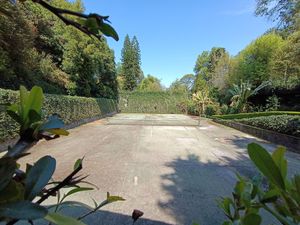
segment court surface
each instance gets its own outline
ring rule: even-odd
[[[230,196],[236,180],[235,173],[250,177],[256,174],[254,168],[247,155],[246,148],[248,143],[259,142],[271,151],[276,146],[235,130],[203,119],[199,127],[197,118],[182,115],[118,114],[117,115],[93,122],[70,130],[70,135],[48,142],[42,141],[31,150],[32,154],[21,160],[22,164],[34,161],[46,154],[54,156],[57,160],[57,170],[55,174],[56,179],[62,179],[71,172],[75,161],[84,156],[84,168],[81,174],[89,174],[87,180],[98,186],[100,190],[79,193],[69,200],[79,200],[92,206],[92,198],[100,202],[105,199],[107,190],[113,195],[122,196],[127,201],[114,203],[105,207],[85,220],[86,224],[111,225],[132,224],[131,214],[134,209],[138,209],[144,212],[144,217],[135,224],[153,224],[157,225],[178,224],[184,224],[189,225],[196,222],[202,225],[220,225],[225,218],[221,210],[217,206],[217,200],[222,196]],[[288,151],[287,155],[290,168],[289,175],[300,172],[300,155]],[[84,206],[70,209],[66,213],[78,216],[87,210]],[[270,218],[266,214],[263,224],[270,224]],[[51,199],[48,204],[55,203]]]

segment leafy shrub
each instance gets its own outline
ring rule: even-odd
[[[187,95],[178,93],[160,92],[142,92],[136,91],[134,92],[121,92],[119,96],[119,108],[121,112],[128,113],[155,113],[168,114],[182,113],[182,107],[180,107],[180,103],[187,101]]]
[[[185,114],[188,114],[188,101],[183,101],[181,102],[176,105],[178,109],[180,109],[181,112]]]
[[[267,116],[252,118],[235,120],[238,122],[252,126],[265,129],[270,130],[277,132],[291,135],[300,137],[300,116],[284,115],[275,115],[271,116]]]
[[[229,109],[228,105],[224,104],[220,107],[220,111],[222,115],[229,113]]]
[[[209,116],[221,114],[220,107],[218,104],[209,104],[208,106],[207,104],[205,111],[205,115]]]
[[[288,111],[271,111],[269,112],[263,112],[245,113],[234,114],[222,115],[217,115],[213,116],[213,118],[220,119],[229,120],[234,119],[238,119],[249,118],[265,116],[278,115],[296,115],[300,116],[300,112]]]
[[[228,112],[230,114],[238,114],[239,112],[238,108],[235,106],[230,105]]]
[[[219,205],[228,219],[223,225],[260,225],[262,221],[261,214],[264,211],[272,215],[281,225],[295,225],[300,223],[300,175],[298,174],[291,179],[288,178],[287,173],[288,166],[287,161],[284,156],[286,149],[282,147],[277,148],[271,155],[260,145],[253,143],[248,145],[248,154],[251,160],[259,171],[264,177],[266,181],[264,183],[261,176],[256,176],[251,179],[242,177],[237,174],[238,180],[232,194],[233,197],[226,197],[221,200]]]
[[[37,57],[36,61],[40,62],[35,70],[35,75],[36,79],[34,81],[35,84],[37,84],[42,87],[44,92],[54,94],[65,94],[68,86],[71,83],[70,76],[58,68],[53,62],[52,58],[48,55],[40,54],[42,55],[37,54],[36,58]]]
[[[72,96],[76,95],[76,90],[77,86],[75,82],[71,81],[73,82],[69,82],[66,86],[67,90],[67,94]]]
[[[196,103],[194,101],[190,100],[187,101],[188,114],[198,116],[199,114],[199,107],[197,107]]]
[[[49,94],[45,96],[45,103],[43,106],[43,118],[46,118],[55,113],[67,124],[75,123],[84,119],[93,118],[93,117],[102,116],[117,110],[117,106],[115,101],[111,99],[97,98],[90,98],[70,96],[60,95],[53,95]],[[6,140],[17,136],[19,127],[18,124],[13,121],[6,112],[2,109],[0,112],[0,143]],[[0,89],[0,104],[8,104],[17,102],[19,98],[19,93],[15,91]]]
[[[271,95],[273,96],[268,97],[266,101],[267,103],[265,109],[267,111],[274,111],[278,110],[280,106],[280,102],[278,97],[275,95]]]
[[[267,110],[266,107],[265,107],[262,105],[250,105],[249,109],[249,113],[252,112],[258,112],[273,111],[271,110]]]

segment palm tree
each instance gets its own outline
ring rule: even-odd
[[[248,101],[249,97],[250,97],[257,94],[259,91],[267,86],[269,86],[271,82],[269,81],[262,82],[259,86],[254,89],[252,89],[252,85],[249,81],[245,82],[243,82],[241,81],[240,85],[238,85],[234,84],[232,88],[228,90],[231,96],[231,106],[234,106],[238,111],[239,112],[245,111],[246,106],[248,105]]]
[[[194,102],[198,105],[199,113],[199,121],[198,125],[200,125],[201,114],[204,114],[206,106],[211,103],[212,103],[212,101],[209,96],[209,89],[207,88],[202,88],[204,89],[200,90],[193,94],[192,98]]]

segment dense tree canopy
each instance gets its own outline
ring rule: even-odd
[[[274,21],[278,21],[278,28],[284,28],[290,30],[295,30],[296,16],[299,12],[300,6],[300,2],[297,0],[256,0],[257,2],[255,14],[259,16],[265,16]]]
[[[150,75],[147,75],[140,83],[138,86],[137,90],[142,91],[147,91],[151,92],[162,91],[162,86],[159,79],[154,76]]]
[[[194,69],[194,73],[195,71],[196,76],[200,76],[205,79],[208,80],[208,70],[210,62],[210,52],[208,51],[204,51],[198,56]]]
[[[270,77],[273,82],[274,86],[282,86],[286,88],[291,88],[300,82],[300,31],[298,31],[293,33],[288,37],[286,41],[283,42],[272,57],[270,64]]]
[[[1,79],[0,83],[0,87],[5,88],[17,89],[21,84],[30,87],[36,84],[41,86],[47,93],[66,93],[84,96],[106,97],[113,98],[117,98],[117,87],[114,54],[112,50],[108,47],[104,38],[98,39],[92,38],[80,31],[72,27],[67,26],[58,18],[54,14],[37,4],[27,1],[22,4],[14,5],[5,0],[1,0],[1,8],[8,12],[8,16],[0,16],[0,50],[0,75]],[[72,2],[64,0],[52,0],[51,6],[58,7],[82,13],[84,9],[83,3],[79,0]]]
[[[195,75],[193,74],[187,74],[185,75],[181,78],[180,78],[179,82],[183,85],[184,85],[187,91],[191,91],[192,90],[195,79]]]
[[[229,69],[229,55],[225,49],[226,48],[214,47],[209,51],[204,51],[199,55],[195,65],[194,69],[196,76],[196,80],[193,87],[194,91],[200,90],[203,86],[205,81],[210,85],[214,86],[221,89],[225,87],[225,81],[227,77]]]
[[[246,84],[254,90],[259,87],[262,87],[271,93],[277,90],[297,90],[300,84],[300,11],[300,1],[286,0],[280,1],[274,0],[257,0],[256,16],[265,16],[278,22],[278,26],[266,32],[266,33],[254,40],[235,56],[230,56],[224,48],[220,47],[214,47],[209,51],[203,51],[198,57],[194,69],[196,77],[192,91],[195,92],[204,89],[208,86],[210,91],[210,96],[221,104],[231,104],[230,112],[253,110],[262,110],[261,106],[252,106],[246,109],[235,103],[230,92],[234,87],[242,87]],[[242,101],[245,105],[248,101]],[[255,98],[254,94],[251,98]]]
[[[194,74],[187,74],[185,75],[179,79],[177,79],[172,83],[168,89],[170,91],[176,93],[187,93],[191,92],[194,85],[194,83],[196,78]]]
[[[228,53],[226,52],[225,48],[214,47],[209,51],[205,51],[200,54],[202,55],[199,55],[195,65],[194,72],[198,75],[202,76],[206,81],[211,81],[215,73],[215,71],[219,63],[219,61],[223,59],[223,57],[227,57]]]
[[[236,65],[231,74],[231,79],[232,83],[236,83],[242,80],[249,80],[253,84],[257,86],[264,81],[269,80],[271,72],[270,64],[273,56],[283,43],[283,39],[278,35],[274,33],[269,33],[271,34],[264,35],[260,37],[248,45],[245,49],[240,52],[236,58]]]
[[[172,82],[168,89],[168,91],[170,91],[172,93],[186,93],[187,91],[187,89],[185,85],[181,82],[179,81],[181,80],[177,79],[176,80]]]

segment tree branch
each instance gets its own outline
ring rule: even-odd
[[[55,194],[57,191],[66,186],[69,185],[70,181],[72,181],[73,177],[82,169],[82,165],[80,163],[80,166],[79,166],[69,175],[62,181],[56,186],[40,198],[40,199],[35,203],[40,204],[51,196]]]
[[[91,14],[87,15],[82,13],[69,10],[65,9],[63,9],[52,6],[46,2],[42,0],[31,0],[34,2],[41,5],[41,6],[45,8],[49,11],[51,12],[64,22],[67,26],[68,25],[72,26],[84,33],[90,36],[93,36],[100,40],[103,36],[94,33],[89,30],[89,28],[73,20],[67,18],[62,14],[66,14],[86,19],[91,18],[95,18],[98,24],[100,25],[104,21],[102,20],[108,21],[109,16],[103,16],[96,14]]]

